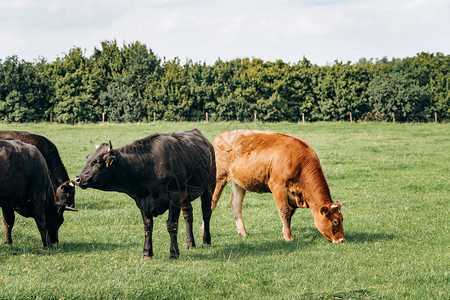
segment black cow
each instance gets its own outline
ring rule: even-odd
[[[5,244],[12,244],[11,232],[14,224],[15,219],[14,210],[25,217],[33,217],[40,232],[44,247],[48,247],[58,242],[58,232],[59,228],[63,222],[63,213],[66,208],[64,204],[56,203],[55,196],[49,175],[46,161],[39,150],[34,146],[15,140],[4,139],[0,141],[0,207],[2,208],[4,225],[6,229],[5,236]],[[68,207],[67,210],[75,210]]]
[[[69,177],[60,157],[59,153],[53,142],[42,136],[23,131],[15,131],[5,130],[0,132],[0,139],[15,139],[32,145],[38,148],[46,161],[53,187],[56,188],[56,193],[57,197],[61,203],[71,207],[74,207],[75,187],[74,182],[69,180]]]
[[[216,170],[214,150],[210,142],[203,136],[199,130],[195,129],[190,131],[166,134],[155,134],[128,144],[117,149],[113,149],[111,142],[97,145],[91,141],[97,150],[87,156],[87,163],[75,180],[76,184],[84,189],[89,187],[106,191],[116,191],[125,193],[135,200],[136,204],[141,211],[144,226],[145,240],[142,258],[153,257],[152,240],[153,218],[169,210],[167,226],[171,242],[169,259],[178,259],[179,251],[177,240],[178,222],[181,209],[185,219],[187,235],[187,249],[195,247],[192,226],[193,219],[191,201],[201,196],[201,204],[204,224],[203,237],[203,244],[211,244],[209,223],[211,215],[211,201],[216,182],[215,175]]]

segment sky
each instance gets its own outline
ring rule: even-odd
[[[94,48],[101,49],[101,42],[115,40],[120,46],[138,41],[144,44],[163,60],[170,60],[177,57],[183,61],[187,59],[212,64],[219,59],[226,61],[238,58],[258,58],[267,61],[282,60],[286,62],[296,63],[305,57],[314,64],[323,65],[332,64],[335,60],[356,62],[361,58],[371,59],[412,57],[421,52],[450,54],[450,0],[271,0],[165,0],[0,0],[0,60],[15,55],[29,62],[42,57],[50,61],[63,56],[75,47],[82,48],[87,57],[92,55]]]

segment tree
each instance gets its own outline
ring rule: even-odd
[[[50,103],[53,105],[49,112],[53,112],[55,120],[64,123],[73,123],[89,121],[98,121],[101,114],[98,103],[98,100],[92,92],[92,77],[90,72],[88,59],[84,56],[83,51],[79,48],[73,48],[63,58],[59,58],[52,64],[46,68],[46,75],[53,88]]]
[[[408,122],[415,121],[422,122],[430,119],[434,108],[431,104],[431,93],[427,86],[420,86],[418,82],[410,80],[405,75],[398,73],[391,73],[378,76],[372,80],[369,86],[369,105],[372,108],[367,118],[379,121],[385,121],[390,119],[393,112],[397,121]]]
[[[97,50],[94,65],[94,69],[99,74],[103,74],[108,80],[102,84],[102,89],[99,95],[100,102],[103,110],[111,121],[117,121],[134,122],[147,120],[147,108],[149,100],[145,98],[145,92],[147,88],[153,81],[158,80],[161,73],[160,60],[144,45],[138,42],[126,45],[120,51],[115,41],[102,43],[103,51]]]
[[[7,57],[4,63],[0,62],[0,120],[7,122],[29,122],[43,120],[46,118],[45,111],[49,107],[48,96],[49,90],[48,85],[43,76],[43,67],[46,62],[42,60],[34,63],[26,62],[23,60],[19,60],[17,56]]]

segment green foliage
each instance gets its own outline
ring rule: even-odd
[[[113,49],[113,60],[114,64],[97,72],[107,74],[106,77],[110,76],[110,80],[106,82],[106,89],[102,90],[99,97],[103,111],[108,117],[110,121],[121,122],[133,122],[145,120],[147,116],[145,93],[147,86],[157,79],[161,71],[160,62],[158,58],[146,46],[136,42],[132,44],[124,46],[122,50],[118,49],[115,42],[111,43],[104,42],[102,45],[104,53],[97,51],[97,55],[108,59],[110,50]],[[98,63],[95,67],[99,67]]]
[[[51,108],[50,110],[54,116],[54,120],[64,123],[74,123],[86,121],[98,121],[100,111],[99,110],[98,101],[94,96],[92,92],[93,87],[91,75],[89,71],[89,62],[80,48],[74,48],[62,58],[59,58],[52,64],[47,65],[46,71],[46,75],[52,87],[52,95],[50,99]]]
[[[315,120],[328,120],[332,121],[345,120],[349,118],[349,112],[353,114],[354,119],[361,119],[367,111],[367,87],[371,79],[371,74],[367,68],[336,62],[332,67],[323,67],[317,79],[317,84],[313,87],[317,96],[317,104],[312,107],[311,116]]]
[[[3,63],[0,59],[0,120],[7,122],[22,122],[39,121],[45,119],[45,111],[49,106],[48,99],[48,84],[45,80],[43,74],[43,67],[46,63],[42,61],[31,63],[21,60],[20,62],[17,56],[8,57]]]
[[[408,80],[405,76],[398,73],[384,74],[375,78],[369,85],[369,105],[372,107],[371,116],[374,120],[386,120],[391,118],[391,114],[394,113],[396,120],[404,122],[418,121],[418,122],[430,119],[434,110],[431,101],[431,93],[428,86],[421,86],[412,80]]]
[[[304,58],[294,65],[280,60],[273,62],[247,58],[228,61],[217,60],[213,65],[188,60],[184,65],[178,58],[162,62],[147,46],[137,42],[120,46],[114,41],[102,41],[100,49],[95,48],[93,55],[87,58],[80,48],[73,48],[65,56],[50,63],[43,60],[33,63],[22,61],[13,56],[0,63],[0,119],[4,122],[22,122],[46,120],[49,113],[53,113],[53,119],[61,123],[99,122],[103,112],[109,122],[135,122],[152,120],[155,113],[158,120],[176,121],[191,120],[204,120],[206,111],[212,121],[252,121],[256,111],[258,120],[269,122],[289,121],[297,122],[303,114],[308,121],[333,121],[348,120],[351,112],[354,120],[390,120],[393,112],[399,122],[431,122],[435,111],[441,120],[450,120],[450,55],[418,53],[415,57],[389,60],[385,58],[375,61],[362,58],[355,64],[336,61],[330,65],[319,67]]]

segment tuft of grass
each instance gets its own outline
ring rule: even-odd
[[[231,188],[227,186],[212,217],[212,247],[201,246],[201,212],[199,200],[194,201],[194,223],[197,248],[188,251],[184,247],[186,236],[184,222],[180,219],[179,240],[181,255],[178,261],[169,261],[169,238],[165,224],[167,213],[155,219],[153,239],[155,256],[150,260],[140,260],[144,239],[140,214],[133,200],[119,193],[77,189],[76,205],[80,212],[65,214],[65,221],[60,230],[60,243],[49,250],[44,250],[34,221],[17,215],[13,233],[14,246],[0,245],[0,299],[27,298],[143,299],[230,298],[323,299],[449,299],[449,240],[448,229],[450,190],[450,124],[326,123],[297,124],[157,122],[148,124],[86,124],[82,125],[34,124],[0,124],[0,130],[25,130],[46,136],[57,145],[70,177],[74,178],[85,164],[85,156],[93,150],[90,139],[98,143],[110,141],[117,147],[156,132],[169,132],[199,128],[210,141],[222,130],[245,129],[267,130],[289,134],[307,141],[317,152],[330,187],[334,201],[348,201],[343,208],[346,244],[330,244],[317,230],[309,209],[298,209],[293,218],[292,226],[294,242],[284,242],[281,232],[282,227],[272,195],[246,193],[243,213],[249,237],[237,237],[233,215],[228,201]]]

